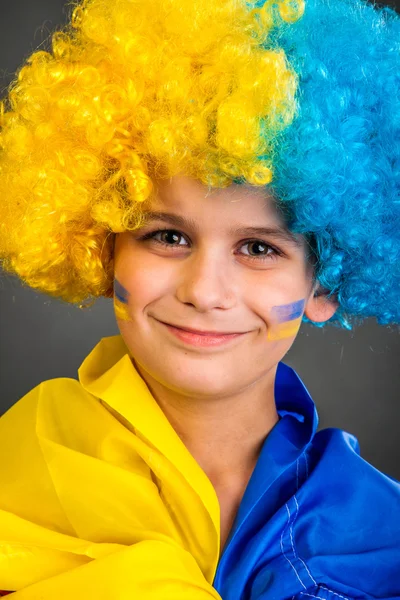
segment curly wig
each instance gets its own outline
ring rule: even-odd
[[[140,227],[154,177],[166,178],[182,172],[214,187],[224,187],[234,182],[262,186],[272,192],[292,231],[305,235],[312,249],[318,283],[340,303],[337,312],[327,323],[351,329],[354,322],[373,315],[380,324],[399,323],[400,226],[400,22],[394,11],[369,5],[362,0],[307,0],[265,0],[251,3],[240,0],[113,0],[85,0],[74,7],[70,25],[52,35],[52,52],[37,51],[28,58],[0,106],[0,261],[4,269],[41,292],[81,306],[92,304],[98,296],[113,294],[113,234]]]

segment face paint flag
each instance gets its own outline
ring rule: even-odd
[[[130,320],[128,301],[130,294],[115,277],[114,282],[114,309],[116,317],[121,320],[128,321]]]
[[[305,300],[303,299],[293,303],[272,307],[271,316],[273,324],[268,331],[267,339],[271,340],[279,340],[296,335],[300,327],[305,304]]]

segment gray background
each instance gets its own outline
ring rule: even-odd
[[[378,326],[374,319],[370,319],[352,332],[331,328],[319,329],[303,324],[296,341],[283,361],[296,369],[316,403],[320,418],[319,428],[338,427],[354,434],[359,439],[362,456],[380,470],[400,480],[400,442],[398,432],[400,421],[400,373],[399,369],[400,339],[398,326]],[[0,271],[0,415],[21,397],[42,381],[57,377],[69,377],[77,379],[77,369],[85,357],[101,338],[119,333],[115,320],[111,299],[100,298],[94,307],[82,311],[69,304],[51,299],[24,286],[15,278]],[[66,22],[69,12],[64,0],[1,0],[0,45],[0,96],[2,96],[15,71],[29,54],[40,46],[46,49],[48,36],[61,24]],[[385,3],[400,11],[400,0]]]

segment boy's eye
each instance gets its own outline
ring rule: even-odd
[[[137,238],[140,241],[150,240],[156,243],[170,248],[187,246],[184,244],[179,243],[180,239],[186,239],[183,233],[173,229],[159,229],[152,232],[147,233]],[[282,256],[282,253],[275,247],[262,240],[251,239],[253,240],[244,240],[240,246],[241,248],[246,246],[252,248],[251,252],[254,252],[254,248],[256,248],[254,255],[246,252],[242,253],[250,260],[268,260]]]
[[[177,242],[179,238],[183,238],[182,234],[174,230],[161,230],[154,232],[154,238],[152,233],[152,238],[156,240],[155,235],[159,233],[161,234],[161,242],[166,244],[169,245],[175,245]]]
[[[255,240],[250,240],[252,241],[245,242],[242,247],[247,246],[252,249],[252,253],[253,252],[255,251],[255,255],[249,255],[250,258],[264,257],[268,255],[265,253],[265,249],[273,251],[272,252],[272,253],[277,255],[279,253],[273,247],[268,244],[264,242]],[[263,249],[264,247],[264,251],[263,253]]]

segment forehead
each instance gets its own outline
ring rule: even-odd
[[[167,210],[176,212],[187,217],[200,220],[211,220],[212,224],[233,223],[244,225],[254,225],[256,221],[261,221],[265,224],[285,225],[283,218],[272,195],[264,188],[247,185],[233,184],[225,188],[209,188],[198,180],[184,176],[176,176],[167,180],[155,180],[154,185],[154,191],[146,206],[145,211]]]

